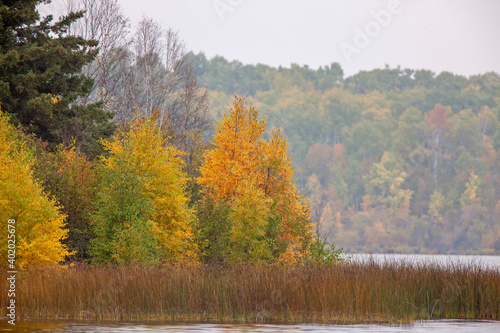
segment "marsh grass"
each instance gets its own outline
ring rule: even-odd
[[[346,262],[322,267],[236,266],[167,267],[122,265],[91,267],[83,265],[62,269],[30,269],[17,273],[17,315],[23,318],[114,320],[176,320],[242,322],[262,321],[356,323],[367,322],[390,323],[404,323],[434,318],[477,318],[500,319],[500,273],[498,269],[486,269],[477,264],[446,266],[412,263],[378,263],[370,262]],[[4,318],[7,304],[7,282],[0,286],[1,304],[0,316]],[[2,276],[7,274],[3,269]]]

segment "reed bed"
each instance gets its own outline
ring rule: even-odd
[[[418,320],[436,318],[477,318],[500,319],[500,273],[498,269],[487,269],[476,264],[448,266],[443,267],[436,264],[426,265],[415,263],[380,263],[370,262],[345,262],[328,266],[316,267],[295,266],[291,267],[269,266],[208,266],[188,267],[119,265],[90,267],[82,265],[64,269],[28,269],[17,274],[17,315],[22,318],[53,319],[57,318],[103,320],[166,320],[244,322],[307,322],[354,323],[372,322],[383,323],[408,323]],[[7,304],[7,282],[0,285],[1,305],[0,315],[4,318]]]

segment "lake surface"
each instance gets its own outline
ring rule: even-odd
[[[378,263],[390,262],[394,262],[398,263],[405,262],[423,264],[435,264],[447,266],[454,265],[478,265],[485,268],[496,269],[500,269],[500,256],[463,255],[436,255],[414,254],[343,254],[342,256],[347,259],[360,262],[367,262],[372,260]]]
[[[119,323],[89,322],[49,321],[19,323],[14,327],[3,321],[0,325],[0,332],[28,332],[32,333],[45,332],[92,333],[131,332],[220,332],[228,333],[233,332],[245,333],[258,332],[264,333],[277,332],[333,332],[356,333],[366,332],[395,333],[399,332],[412,333],[428,332],[443,333],[500,333],[500,321],[469,321],[447,320],[437,320],[416,323],[411,325],[399,326],[373,325],[328,325],[308,324],[286,325],[264,324],[224,324],[174,323],[164,324],[160,323],[128,322]]]

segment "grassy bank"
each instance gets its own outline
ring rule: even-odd
[[[31,269],[17,273],[17,314],[24,318],[110,319],[114,320],[131,319],[246,321],[293,321],[351,323],[364,322],[409,322],[420,319],[439,318],[481,318],[500,319],[500,272],[496,270],[487,270],[475,265],[461,265],[452,267],[426,266],[413,263],[380,265],[372,263],[343,263],[327,267],[292,267],[287,268],[271,266],[195,267],[141,267],[133,266],[95,267],[79,266],[66,269]],[[3,282],[0,287],[1,301],[1,317],[5,316],[7,301],[7,283]]]

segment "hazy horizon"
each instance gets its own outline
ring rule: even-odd
[[[500,31],[500,1],[488,0],[479,1],[427,0],[405,2],[396,0],[318,1],[282,0],[267,1],[261,0],[248,1],[242,0],[188,0],[180,2],[171,0],[147,0],[139,2],[130,0],[119,0],[124,15],[129,17],[132,31],[143,16],[151,17],[166,29],[171,28],[177,31],[189,49],[196,53],[203,52],[209,59],[219,54],[230,61],[237,60],[245,64],[264,64],[275,67],[289,67],[291,63],[318,68],[338,61],[347,77],[361,71],[382,68],[388,65],[392,68],[428,69],[437,73],[447,71],[466,76],[481,74],[491,71],[500,73],[500,46],[497,41],[496,32]],[[57,16],[63,14],[63,0],[56,0],[41,12],[45,14],[50,11]]]

